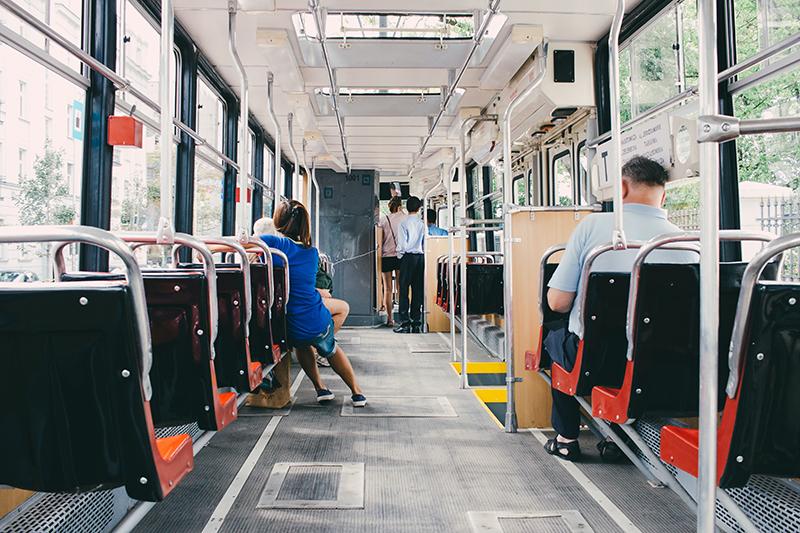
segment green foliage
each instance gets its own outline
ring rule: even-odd
[[[49,142],[45,144],[44,155],[36,157],[34,164],[34,171],[32,176],[19,176],[19,193],[13,196],[13,201],[18,210],[21,225],[43,225],[54,224],[59,225],[75,223],[76,211],[70,189],[63,176],[63,152],[53,150]]]

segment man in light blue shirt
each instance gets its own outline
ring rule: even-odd
[[[580,274],[589,252],[596,247],[610,242],[614,228],[614,213],[596,213],[585,218],[572,233],[558,267],[548,285],[547,302],[555,312],[570,313],[567,327],[551,331],[543,344],[551,358],[569,372],[574,366],[579,340],[583,334],[580,310],[574,303],[582,290]],[[665,199],[665,187],[669,174],[660,164],[644,157],[635,157],[622,166],[622,180],[624,228],[627,241],[646,241],[661,234],[680,231],[678,227],[668,221],[666,212],[661,208]],[[544,446],[547,452],[569,460],[580,458],[580,449],[577,441],[580,423],[579,406],[575,398],[553,389],[552,424],[558,435]],[[637,252],[633,249],[604,253],[595,262],[591,271],[610,272],[630,272]],[[681,263],[697,261],[697,256],[689,252],[661,251],[651,255],[652,262],[670,262]]]
[[[421,318],[424,293],[424,241],[426,230],[425,224],[419,215],[422,202],[418,197],[410,196],[406,205],[408,216],[399,225],[397,237],[397,255],[400,259],[399,290],[399,306],[400,324],[393,330],[398,333],[421,333]],[[409,287],[411,291],[411,298],[409,310]]]

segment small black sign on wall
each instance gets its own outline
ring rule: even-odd
[[[323,188],[323,195],[324,199],[332,199],[334,194],[333,187],[327,186]]]
[[[554,50],[554,83],[575,83],[575,54],[574,50]]]

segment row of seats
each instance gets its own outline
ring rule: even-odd
[[[5,438],[0,440],[0,484],[44,492],[76,492],[125,486],[130,498],[147,501],[161,501],[193,467],[192,441],[187,433],[158,439],[155,429],[195,423],[203,430],[221,431],[237,418],[237,394],[257,389],[268,366],[279,361],[286,348],[287,261],[272,267],[272,253],[279,254],[259,241],[253,243],[263,261],[250,264],[247,252],[234,241],[207,239],[208,243],[238,251],[240,262],[216,264],[205,243],[188,235],[176,234],[175,245],[190,247],[203,263],[178,264],[176,269],[140,269],[131,247],[156,244],[154,234],[112,234],[93,227],[69,227],[0,228],[0,243],[53,242],[57,283],[8,284],[0,288],[0,392],[4,407],[0,412]],[[66,273],[61,251],[69,243],[91,244],[109,251],[124,262],[124,273]]]
[[[495,263],[491,256],[472,256],[468,258],[467,269],[467,314],[474,315],[503,314],[504,309],[503,294],[503,265]],[[436,303],[446,313],[450,312],[448,279],[449,271],[449,261],[448,256],[440,256],[437,261],[437,284]],[[461,311],[461,280],[460,257],[455,257],[453,266],[455,284],[454,288],[455,300],[455,311],[458,315]]]
[[[584,272],[586,292],[581,305],[584,333],[573,369],[568,371],[550,360],[542,341],[551,329],[564,323],[567,317],[550,310],[546,296],[547,283],[558,265],[548,260],[563,247],[551,249],[543,258],[540,296],[542,324],[538,350],[533,356],[536,370],[550,368],[552,388],[569,395],[591,396],[593,416],[612,423],[627,424],[645,416],[672,417],[693,417],[698,415],[700,339],[699,323],[700,281],[698,264],[645,263],[648,254],[677,241],[697,241],[697,235],[685,234],[681,237],[663,236],[641,245],[631,273],[591,272],[592,260],[612,249],[610,245],[591,253]],[[787,249],[800,245],[800,234],[773,240],[752,261],[720,264],[719,355],[719,406],[724,406],[718,437],[719,487],[743,487],[753,473],[786,477],[800,475],[800,390],[796,385],[800,376],[800,285],[779,282],[780,256]],[[698,429],[667,425],[661,429],[661,460],[695,476],[697,475]],[[763,236],[723,231],[722,240],[763,240]]]

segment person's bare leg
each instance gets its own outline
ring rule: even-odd
[[[337,345],[335,354],[329,358],[329,360],[333,369],[342,379],[354,395],[357,394],[361,394],[362,390],[358,384],[353,369],[349,360],[341,347]]]
[[[387,319],[387,325],[393,325],[393,295],[392,272],[388,272],[386,273],[382,273],[383,287],[383,304],[386,310],[388,318]]]
[[[302,368],[305,373],[311,381],[316,390],[325,389],[327,388],[322,380],[316,361],[314,350],[310,347],[304,347],[302,348],[295,348],[295,353]]]
[[[323,302],[325,306],[331,314],[334,325],[334,333],[338,333],[349,314],[349,305],[346,301],[334,298],[323,298]]]

